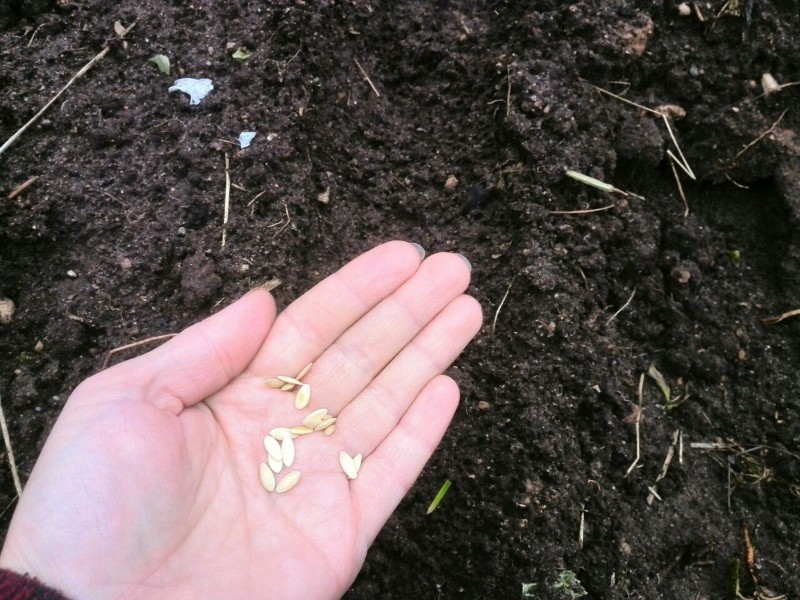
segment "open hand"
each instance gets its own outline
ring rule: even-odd
[[[31,475],[14,516],[0,559],[0,566],[35,576],[76,600],[114,598],[182,599],[215,598],[336,598],[346,591],[361,567],[369,545],[417,477],[448,426],[458,402],[458,387],[442,374],[481,327],[481,309],[475,300],[463,294],[471,277],[467,263],[458,255],[442,253],[422,261],[414,245],[393,241],[366,252],[294,302],[276,318],[274,302],[267,292],[257,289],[219,313],[190,328],[152,352],[99,373],[81,384],[68,400]],[[302,472],[298,486],[283,494],[265,492],[259,481],[259,465],[266,460],[263,438],[274,427],[300,425],[305,415],[322,406],[339,419],[333,436],[316,433],[295,438],[296,457],[291,469]],[[311,402],[304,411],[294,409],[294,394],[269,388],[264,380],[277,375],[294,375],[313,360],[313,367],[303,380],[311,385]],[[337,463],[340,450],[365,456],[357,480],[348,480]]]

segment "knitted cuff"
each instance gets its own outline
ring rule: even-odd
[[[0,600],[68,600],[66,596],[40,582],[35,578],[26,576],[4,569],[0,569]]]

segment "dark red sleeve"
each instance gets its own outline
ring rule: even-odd
[[[68,600],[66,596],[55,590],[46,586],[34,578],[25,576],[4,569],[0,569],[0,600]]]

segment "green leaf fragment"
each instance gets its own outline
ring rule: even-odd
[[[244,61],[251,57],[251,53],[244,47],[240,47],[233,53],[232,57],[235,59]]]
[[[169,58],[165,55],[161,54],[157,54],[149,59],[149,61],[155,64],[162,73],[169,75],[170,73],[170,63]]]
[[[430,504],[427,510],[426,514],[431,514],[439,505],[444,497],[447,493],[451,485],[451,482],[448,478],[441,487],[433,500]]]
[[[588,592],[583,588],[580,581],[572,570],[565,570],[560,573],[558,581],[553,585],[553,589],[562,590],[569,595],[570,600],[574,600],[581,597],[587,596]]]
[[[597,179],[569,169],[566,173],[567,176],[579,182],[607,193],[613,193],[618,190],[613,186]]]
[[[741,254],[740,250],[736,249],[733,249],[728,252],[729,257],[732,263],[736,266],[738,266],[741,258]]]
[[[648,376],[652,378],[661,391],[664,396],[667,403],[669,405],[671,397],[671,392],[670,388],[662,374],[656,369],[654,365],[650,365],[648,372]]]
[[[535,598],[536,583],[521,583],[521,598],[524,599],[531,598]]]

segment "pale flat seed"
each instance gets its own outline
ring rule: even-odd
[[[362,462],[362,458],[363,458],[361,453],[359,453],[353,457],[353,461],[356,468],[356,472],[360,471],[361,464]]]
[[[265,449],[270,457],[277,461],[282,461],[282,456],[281,447],[278,441],[274,437],[267,435],[264,439],[264,445]]]
[[[328,417],[317,425],[314,429],[316,431],[320,431],[325,430],[332,426],[336,422],[337,418],[328,416]]]
[[[282,441],[287,435],[291,435],[291,429],[286,427],[278,427],[280,428],[275,428],[271,430],[269,435],[279,441]]]
[[[277,474],[282,470],[283,466],[283,462],[275,459],[271,456],[267,456],[267,462],[269,467],[273,472]]]
[[[291,435],[284,437],[284,438],[281,444],[282,456],[282,461],[286,467],[290,467],[293,463],[295,456],[295,446],[293,441]]]
[[[296,426],[298,427],[294,427],[290,430],[292,434],[299,435],[304,435],[309,434],[314,432],[314,430],[304,426]]]
[[[327,408],[320,408],[309,413],[303,420],[303,424],[313,429],[316,425],[323,421],[327,417],[328,413]],[[315,425],[311,425],[307,422],[311,422],[314,421],[317,423]]]
[[[283,493],[291,489],[296,486],[299,481],[300,477],[300,471],[292,471],[285,476],[277,485],[275,491],[278,493]]]
[[[280,389],[282,391],[287,391],[294,390],[292,389],[296,386],[294,384],[286,383],[285,385],[284,383]]]
[[[273,473],[269,466],[265,463],[261,463],[259,469],[259,475],[260,481],[264,489],[270,492],[274,491],[276,486],[276,481]]]
[[[332,435],[335,431],[336,429],[336,425],[332,425],[330,426],[324,430],[324,435],[328,436]]]
[[[353,459],[350,455],[343,451],[341,451],[339,455],[339,462],[342,469],[349,479],[353,480],[357,478],[358,473]]]
[[[303,383],[297,379],[293,378],[294,377],[279,375],[277,378],[287,384],[296,385],[303,385]]]
[[[301,410],[305,408],[308,404],[310,400],[311,389],[309,384],[303,384],[299,389],[296,395],[295,401],[295,405],[296,409]]]
[[[304,419],[303,423],[306,427],[310,428],[314,431],[316,431],[317,426],[321,423],[321,419]]]
[[[281,388],[284,384],[285,383],[276,378],[270,378],[266,380],[267,385],[272,388]]]
[[[313,363],[310,362],[297,374],[296,379],[298,380],[302,380],[305,375],[309,372],[311,368]]]

